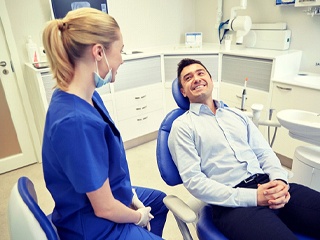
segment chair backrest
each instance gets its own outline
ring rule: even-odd
[[[189,110],[190,103],[188,98],[183,96],[180,90],[180,86],[179,85],[177,77],[172,83],[172,94],[174,98],[174,99],[179,107],[180,108],[184,110]]]
[[[11,238],[13,240],[31,239],[36,240],[41,239],[58,240],[59,238],[51,222],[40,208],[37,202],[37,196],[34,187],[33,183],[26,177],[21,177],[16,184],[12,188],[9,200],[8,213],[9,223],[9,227]]]
[[[164,119],[161,124],[158,132],[156,152],[157,160],[158,167],[162,178],[168,185],[173,186],[177,185],[182,183],[179,173],[176,166],[173,161],[168,146],[168,139],[172,124],[175,119],[184,113],[189,109],[189,102],[188,98],[186,98],[181,94],[177,79],[175,79],[172,84],[172,93],[175,100],[179,108],[175,109],[168,113]]]

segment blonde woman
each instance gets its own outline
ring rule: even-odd
[[[123,63],[121,52],[123,48],[123,42],[120,29],[115,19],[103,12],[90,8],[81,8],[68,13],[65,18],[50,21],[43,31],[43,42],[53,75],[57,82],[47,114],[44,133],[42,154],[44,175],[47,187],[55,202],[52,218],[61,239],[161,239],[162,231],[166,220],[167,210],[162,201],[165,196],[161,191],[137,187],[132,187],[123,143],[119,132],[113,122],[99,95],[95,89],[115,80],[115,75],[119,66]]]

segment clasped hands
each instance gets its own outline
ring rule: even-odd
[[[131,189],[134,194],[132,201],[131,208],[139,212],[141,215],[140,219],[138,223],[135,224],[142,227],[147,227],[148,231],[151,231],[150,220],[154,218],[154,216],[150,213],[151,209],[151,207],[145,207],[144,205],[139,199],[136,194],[135,189]]]
[[[257,195],[257,205],[260,206],[267,206],[271,209],[278,209],[284,207],[289,201],[290,200],[289,185],[284,182],[280,180],[274,180],[264,184],[258,184]]]

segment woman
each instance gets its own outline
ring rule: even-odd
[[[117,22],[109,15],[91,8],[82,8],[68,13],[65,18],[50,21],[43,32],[43,42],[53,75],[57,82],[57,88],[53,94],[46,118],[42,152],[44,175],[47,187],[55,202],[52,218],[61,239],[161,239],[162,232],[168,211],[163,202],[165,194],[159,191],[145,188],[132,188],[123,143],[121,137],[101,99],[95,88],[114,81],[117,70],[122,63],[121,52],[123,48],[122,36]]]

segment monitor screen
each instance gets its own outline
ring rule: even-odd
[[[51,0],[52,16],[52,17],[56,19],[65,17],[65,16],[69,11],[84,7],[89,7],[97,9],[102,11],[106,13],[108,13],[107,2],[107,0],[88,0],[84,1],[78,0]]]

